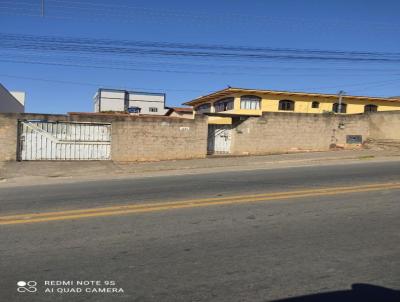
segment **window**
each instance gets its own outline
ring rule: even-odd
[[[332,111],[336,113],[339,113],[339,103],[334,103],[333,106]],[[341,109],[340,113],[346,113],[347,111],[347,105],[346,103],[342,103],[341,105]]]
[[[158,108],[154,107],[150,107],[149,110],[149,112],[158,112]]]
[[[234,98],[232,97],[228,98],[226,98],[218,101],[214,103],[215,111],[216,112],[226,111],[231,110],[234,108]]]
[[[249,95],[244,95],[246,96],[241,96],[240,103],[240,109],[255,110],[261,109],[260,108],[261,98],[257,96]]]
[[[370,105],[365,105],[364,110],[365,113],[373,112],[377,112],[378,110],[378,106],[373,104],[368,104]]]
[[[141,108],[139,107],[129,107],[127,111],[129,112],[127,113],[139,113],[141,112]]]
[[[198,113],[207,113],[211,111],[211,104],[207,103],[206,104],[198,105],[200,106],[196,107],[195,111]]]
[[[294,103],[295,105],[294,101],[288,100],[282,100],[280,101],[279,102],[279,110],[288,111],[294,111]]]
[[[316,101],[313,101],[312,104],[312,108],[316,108],[315,109],[319,108],[320,103]]]

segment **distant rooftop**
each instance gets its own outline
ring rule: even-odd
[[[165,96],[165,93],[159,92],[146,92],[142,91],[126,90],[122,89],[104,88],[99,88],[98,91],[102,91],[117,92],[125,92],[133,94],[141,94],[152,95],[156,95]]]
[[[169,109],[173,110],[177,112],[189,112],[189,113],[193,112],[193,109],[190,107],[167,107],[167,109]]]

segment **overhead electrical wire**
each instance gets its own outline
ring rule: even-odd
[[[366,76],[371,72],[393,76],[399,76],[400,53],[394,52],[356,51],[290,48],[256,47],[220,44],[182,43],[155,41],[141,41],[26,35],[0,33],[0,62],[6,63],[29,64],[81,68],[112,69],[129,71],[216,75],[287,76],[289,71],[294,76],[328,77],[334,74],[344,77],[357,75]],[[249,16],[253,22],[282,22],[286,25],[304,23],[312,25],[321,21],[297,18],[275,18],[271,16],[213,12],[213,14],[138,7],[127,5],[61,0],[46,0],[47,10],[47,17],[61,19],[70,19],[85,17],[100,17],[106,19],[119,18],[117,22],[135,22],[142,17],[151,18],[151,22],[158,22],[160,18],[175,18],[185,20],[190,17],[191,23],[208,24],[209,19],[219,23],[225,23],[235,17],[235,21],[248,25]],[[36,17],[40,16],[40,3],[0,1],[0,14]],[[318,89],[352,87],[379,87],[396,84],[400,79],[391,80],[346,84],[340,86],[316,87],[308,89]],[[322,20],[322,27],[316,26],[319,30],[324,26],[350,26],[354,31],[354,23],[343,20]],[[99,86],[99,84],[25,77],[25,79],[68,84]],[[399,30],[388,24],[369,22],[361,22],[365,24],[374,24],[374,29]],[[175,91],[193,91],[195,90],[161,89]],[[138,89],[155,90],[147,88],[133,88]],[[274,66],[265,66],[273,62]],[[292,64],[289,67],[283,64]],[[302,63],[308,66],[301,67]],[[321,73],[316,71],[326,71]]]
[[[4,74],[0,74],[0,77],[5,77],[33,81],[39,81],[49,83],[55,83],[67,85],[75,85],[99,87],[111,87],[122,89],[132,89],[136,90],[157,91],[183,92],[209,93],[213,91],[206,91],[198,89],[184,89],[168,88],[164,87],[162,88],[148,87],[116,86],[115,84],[109,85],[111,84],[89,82],[75,81],[69,81],[53,79],[43,78],[31,77],[16,75]],[[360,91],[364,91],[371,87],[380,87],[390,85],[399,82],[400,78],[398,78],[393,80],[377,81],[364,82],[360,83],[348,84],[332,86],[312,87],[304,88],[303,86],[301,89],[297,88],[292,88],[299,91],[303,90],[333,89],[340,89],[344,87],[357,87],[364,86],[359,89],[352,89],[353,92]]]
[[[338,86],[339,85],[329,86],[321,86],[317,87],[313,86],[304,88],[305,89],[311,89],[309,90],[318,89],[339,89],[347,87],[355,87],[364,86],[365,88],[372,87],[370,86],[376,87],[388,85],[395,83],[400,82],[400,78],[398,78],[394,79],[381,81],[376,81],[357,83],[349,84],[345,84]]]
[[[0,77],[4,77],[13,78],[24,80],[39,81],[51,83],[56,83],[72,85],[94,86],[99,87],[109,87],[110,84],[90,82],[74,81],[69,81],[53,79],[33,77],[21,76],[18,75],[0,74]],[[154,91],[164,91],[187,92],[204,92],[204,90],[194,89],[182,89],[170,88],[140,87],[135,87],[129,86],[129,89],[139,90]],[[127,87],[117,87],[114,83],[111,87],[123,89],[127,89]]]
[[[106,65],[107,64],[130,66],[137,66],[142,65],[156,67],[169,67],[193,69],[199,70],[203,69],[216,70],[221,69],[228,73],[231,70],[236,70],[239,68],[246,71],[258,71],[263,69],[268,70],[291,71],[307,71],[311,72],[315,71],[346,72],[359,72],[392,73],[398,73],[400,70],[395,68],[383,68],[363,67],[357,66],[353,67],[329,66],[312,67],[308,66],[300,67],[288,66],[280,64],[279,66],[273,65],[269,63],[265,64],[261,62],[257,64],[250,64],[246,62],[224,63],[212,64],[208,62],[197,61],[171,60],[159,58],[149,58],[145,59],[141,57],[135,58],[126,58],[119,56],[115,57],[93,56],[83,54],[81,55],[68,54],[38,53],[34,51],[25,51],[21,52],[7,51],[2,51],[3,57],[14,60],[27,59],[61,60],[65,62],[80,62]]]
[[[299,24],[314,24],[318,23],[319,27],[324,26],[336,26],[340,25],[351,26],[354,30],[354,23],[348,20],[338,19],[322,20],[322,22],[318,22],[314,19],[299,18],[277,17],[266,15],[249,14],[221,11],[213,11],[214,15],[207,12],[202,12],[196,11],[196,13],[179,10],[164,9],[144,7],[111,3],[90,2],[84,1],[54,0],[46,0],[47,9],[60,9],[64,16],[67,9],[75,10],[75,12],[86,11],[92,15],[94,11],[99,12],[104,14],[95,14],[100,16],[109,17],[113,15],[112,12],[118,13],[116,17],[126,14],[133,14],[136,16],[142,15],[162,17],[185,18],[189,18],[193,21],[197,22],[202,21],[206,22],[211,19],[220,22],[230,21],[233,17],[236,22],[241,22],[244,24],[249,24],[249,19],[253,22],[267,21],[271,21],[275,23],[281,23],[298,25]],[[0,1],[0,4],[8,6],[7,8],[32,6],[40,9],[40,3],[26,2],[17,1],[13,2],[7,1]],[[375,29],[397,30],[390,23],[382,23],[367,21],[359,21],[358,25],[362,26],[366,24],[373,25]]]
[[[232,72],[227,73],[223,71],[208,71],[182,70],[147,68],[140,68],[121,66],[97,65],[86,64],[66,62],[67,63],[59,62],[49,62],[34,60],[16,60],[0,59],[0,62],[7,63],[34,64],[39,65],[43,65],[65,67],[89,68],[100,69],[109,69],[126,71],[155,72],[167,73],[188,74],[218,75],[226,75],[228,74],[232,76],[236,75],[239,76],[282,76],[287,77],[289,73],[272,73],[264,72],[256,73],[252,72],[252,73],[240,71]],[[323,76],[327,77],[332,75],[326,72],[324,73],[312,73],[314,74],[306,73],[298,73],[293,75],[297,76],[312,77],[318,76],[323,77]],[[341,74],[341,77],[358,75],[360,76],[366,74],[362,72],[357,73],[353,73]],[[396,73],[391,75],[399,76],[400,73]]]
[[[114,43],[115,45],[124,46],[153,47],[177,48],[190,49],[215,50],[245,51],[260,52],[267,52],[269,51],[280,52],[284,51],[291,52],[314,53],[319,54],[344,55],[391,55],[400,56],[400,52],[382,52],[360,51],[349,51],[333,50],[311,49],[285,48],[261,47],[239,46],[219,44],[180,43],[155,41],[138,41],[118,39],[120,40],[112,39],[88,38],[78,38],[50,36],[42,36],[28,35],[4,33],[0,33],[1,38],[5,41],[27,41],[49,43],[54,43],[58,42],[62,43],[83,44],[97,44],[104,45],[104,43]]]
[[[308,28],[308,30],[316,31],[337,29],[338,26],[350,29],[354,32],[363,32],[366,25],[372,26],[373,31],[399,31],[400,28],[395,27],[388,23],[382,23],[367,21],[359,21],[356,23],[342,19],[326,19],[320,20],[301,18],[290,18],[283,16],[277,16],[266,14],[262,15],[256,14],[248,14],[223,11],[199,12],[143,7],[112,3],[89,2],[61,0],[46,0],[46,12],[45,16],[42,15],[40,2],[20,2],[22,1],[11,2],[6,0],[0,2],[3,7],[0,11],[1,15],[36,17],[43,17],[62,20],[83,20],[86,22],[97,22],[107,20],[120,23],[147,23],[164,25],[169,23],[172,18],[177,22],[185,22],[185,26],[196,27],[213,26],[232,26],[232,19],[236,23],[241,25],[235,30],[241,30],[247,27],[261,26],[271,24],[281,24],[287,29],[296,31]],[[264,30],[269,30],[270,26],[263,26]]]
[[[340,51],[332,51],[299,49],[271,48],[257,48],[216,45],[156,42],[134,41],[124,41],[108,39],[97,39],[81,38],[77,39],[60,37],[20,35],[16,35],[0,33],[0,45],[2,49],[11,49],[41,51],[63,52],[97,54],[107,54],[157,56],[187,57],[196,58],[231,59],[260,60],[286,60],[309,61],[376,62],[400,63],[400,53]]]
[[[19,63],[84,68],[95,68],[133,71],[196,74],[271,76],[287,75],[286,71],[292,70],[291,75],[314,76],[328,76],[338,72],[342,72],[341,76],[363,75],[367,72],[384,73],[390,75],[397,75],[400,71],[397,67],[400,62],[400,53],[361,51],[351,51],[291,48],[256,47],[219,44],[181,43],[154,41],[140,41],[109,39],[26,35],[5,33],[0,33],[0,53],[3,57],[0,61],[6,63]],[[283,65],[292,61],[298,64],[316,61],[325,64],[333,64],[337,66],[301,66],[296,68]],[[285,73],[270,72],[275,69]],[[266,66],[271,62],[276,66]],[[318,70],[327,72],[317,74]],[[294,74],[293,69],[301,72]],[[387,68],[383,68],[386,64],[391,64]],[[371,67],[364,67],[366,62]],[[336,64],[345,64],[341,66]]]

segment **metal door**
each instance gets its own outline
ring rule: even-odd
[[[211,154],[228,154],[230,153],[231,141],[231,126],[229,125],[209,125],[208,132],[208,153]]]
[[[85,123],[61,122],[33,121],[19,121],[19,139],[18,156],[19,160],[109,160],[111,148],[111,124]]]

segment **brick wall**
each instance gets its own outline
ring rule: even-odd
[[[360,145],[346,145],[346,135],[362,135],[364,140],[369,136],[369,130],[368,117],[364,115],[353,115],[343,116],[319,114],[277,113],[266,113],[261,117],[255,117],[242,121],[238,121],[232,133],[232,153],[240,155],[243,154],[263,154],[302,151],[323,151],[328,150],[333,147],[349,148],[360,147]]]

